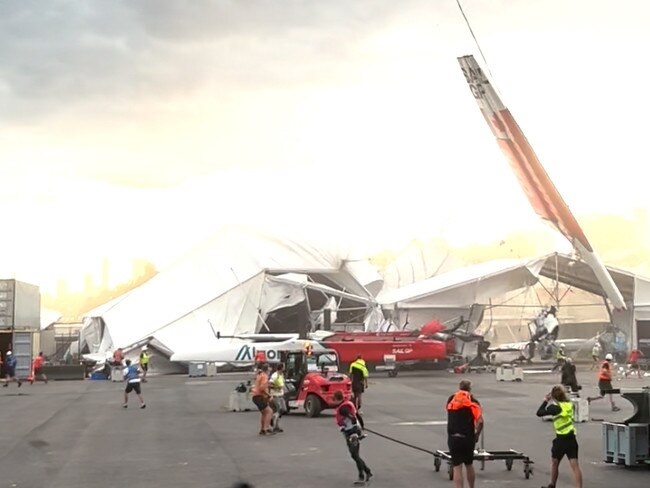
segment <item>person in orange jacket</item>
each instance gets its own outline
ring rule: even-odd
[[[612,382],[613,366],[612,364],[613,358],[612,354],[607,354],[604,362],[601,364],[598,375],[598,386],[601,394],[597,397],[588,397],[587,399],[590,404],[593,401],[605,398],[605,395],[608,394],[612,411],[617,412],[621,409],[614,403],[613,395],[609,392],[613,389]]]
[[[465,465],[469,487],[474,488],[475,480],[475,473],[473,465],[475,445],[479,438],[483,428],[483,418],[481,406],[471,392],[471,382],[467,380],[461,380],[458,391],[449,397],[446,407],[448,418],[447,424],[448,442],[452,464],[454,488],[463,488],[463,473],[462,466]]]

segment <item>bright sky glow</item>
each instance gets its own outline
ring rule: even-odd
[[[440,236],[457,245],[498,240],[509,232],[543,227],[529,206],[467,88],[455,57],[478,53],[454,0],[424,1],[237,2],[162,0],[155,2],[0,2],[0,208],[2,236],[0,275],[12,275],[51,290],[56,280],[100,269],[104,255],[114,262],[116,273],[129,274],[131,257],[144,257],[163,267],[194,243],[228,223],[247,223],[279,230],[316,228],[356,245],[362,253],[400,246],[412,239]],[[644,1],[464,0],[464,6],[488,60],[493,83],[523,129],[557,187],[576,214],[631,213],[634,208],[649,208],[646,136],[650,100],[647,93],[650,3]]]

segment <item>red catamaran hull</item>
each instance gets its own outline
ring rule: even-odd
[[[348,341],[344,342],[332,341],[325,341],[324,344],[329,348],[336,350],[342,363],[352,363],[360,353],[367,364],[384,364],[386,356],[395,355],[395,362],[420,361],[427,361],[442,360],[447,357],[447,348],[445,343],[439,341],[425,340],[420,341]]]

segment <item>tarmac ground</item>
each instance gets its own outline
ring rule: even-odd
[[[267,437],[259,436],[259,412],[232,412],[227,409],[229,394],[245,376],[224,374],[208,378],[189,378],[181,375],[151,377],[142,389],[148,408],[141,410],[132,393],[127,410],[122,408],[124,384],[105,381],[64,381],[0,388],[0,488],[40,488],[139,487],[143,488],[228,487],[243,480],[258,488],[351,486],[357,472],[330,410],[313,419],[296,412],[282,418],[283,433]],[[373,374],[362,408],[368,429],[429,450],[446,450],[445,403],[463,377],[473,381],[473,392],[483,405],[486,424],[484,444],[487,450],[518,450],[534,460],[534,476],[526,480],[521,461],[515,461],[512,471],[507,471],[503,461],[476,463],[478,487],[538,487],[548,483],[552,425],[534,416],[537,408],[559,376],[547,373],[526,374],[522,383],[497,382],[493,373],[458,375],[442,371],[412,371],[389,379],[385,373]],[[434,456],[370,433],[362,442],[361,454],[374,472],[372,487],[452,487],[444,462],[439,473],[434,471]],[[630,468],[603,463],[601,421],[577,424],[580,458],[585,487],[646,486],[650,480],[650,469]],[[633,414],[632,404],[618,397],[620,412],[612,413],[605,399],[591,404],[591,417],[620,422]],[[580,371],[579,380],[583,385],[583,395],[596,395],[595,371]],[[650,385],[650,378],[621,380],[614,387],[630,388]],[[558,487],[573,485],[566,460],[561,465]]]

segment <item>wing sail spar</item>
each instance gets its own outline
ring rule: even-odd
[[[626,309],[624,299],[604,265],[594,251],[574,216],[544,169],[528,141],[512,115],[502,102],[473,56],[469,55],[458,58],[461,69],[484,117],[509,163],[535,212],[543,219],[551,224],[568,239],[583,259],[593,270],[607,297],[616,309]]]

